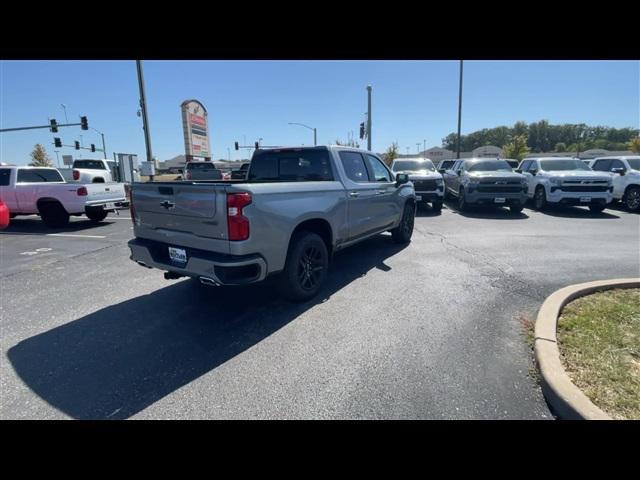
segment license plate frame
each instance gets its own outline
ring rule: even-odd
[[[422,201],[422,195],[416,195],[416,200],[418,201]]]
[[[188,259],[186,249],[168,246],[169,259],[173,262],[178,263],[184,265],[187,263]]]
[[[494,198],[494,203],[500,204],[504,204],[506,202],[506,198],[504,197],[498,197]]]
[[[580,202],[583,203],[590,203],[592,201],[592,197],[584,196],[585,197],[580,197]]]

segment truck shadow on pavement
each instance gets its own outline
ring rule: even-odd
[[[547,207],[540,213],[554,217],[567,218],[602,219],[619,219],[620,217],[612,213],[607,212],[608,208],[602,212],[593,212],[587,207],[568,206],[558,205],[553,205]],[[527,205],[527,208],[535,211],[532,205]]]
[[[72,218],[67,226],[58,228],[47,227],[39,218],[21,218],[17,217],[10,220],[10,225],[5,229],[1,233],[14,234],[47,234],[68,233],[86,231],[87,235],[99,231],[100,227],[109,226],[116,221],[110,221],[109,217],[101,222],[95,223],[85,217],[76,220]]]
[[[508,207],[475,205],[468,210],[463,212],[458,209],[457,202],[456,200],[447,200],[445,204],[451,212],[469,218],[471,218],[505,220],[517,220],[528,219],[529,217],[526,213],[522,212],[516,213],[511,212]]]
[[[182,280],[148,294],[112,305],[56,328],[20,342],[8,351],[8,358],[19,377],[30,389],[51,405],[75,419],[126,419],[255,345],[353,281],[375,268],[385,271],[392,269],[383,262],[406,247],[392,243],[390,235],[379,235],[355,247],[336,254],[325,287],[316,299],[302,304],[292,304],[284,301],[276,293],[273,281],[241,288],[223,287],[205,287],[190,279]]]

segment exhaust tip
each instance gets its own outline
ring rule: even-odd
[[[220,286],[220,284],[211,278],[207,277],[199,277],[200,282],[205,285],[212,286]]]

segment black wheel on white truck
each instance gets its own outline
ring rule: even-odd
[[[307,231],[299,231],[294,234],[291,240],[284,270],[281,275],[280,288],[282,295],[293,302],[303,302],[315,296],[321,288],[327,276],[328,264],[328,252],[324,241],[318,234]]]
[[[57,228],[66,226],[69,222],[70,215],[58,201],[53,200],[53,201],[42,200],[38,202],[38,210],[44,224],[49,227]]]
[[[92,222],[97,223],[103,221],[107,216],[109,212],[100,207],[95,208],[86,208],[86,215]]]
[[[640,186],[634,185],[630,185],[626,190],[622,199],[622,202],[626,209],[632,212],[640,211]]]

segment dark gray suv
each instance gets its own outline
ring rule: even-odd
[[[512,168],[505,160],[496,158],[471,158],[469,159],[459,160],[444,174],[445,186],[445,195],[458,199],[458,208],[463,212],[471,205],[479,204],[501,206],[509,206],[512,212],[520,212],[523,208],[527,199],[527,182],[525,177],[521,174],[513,172]]]

